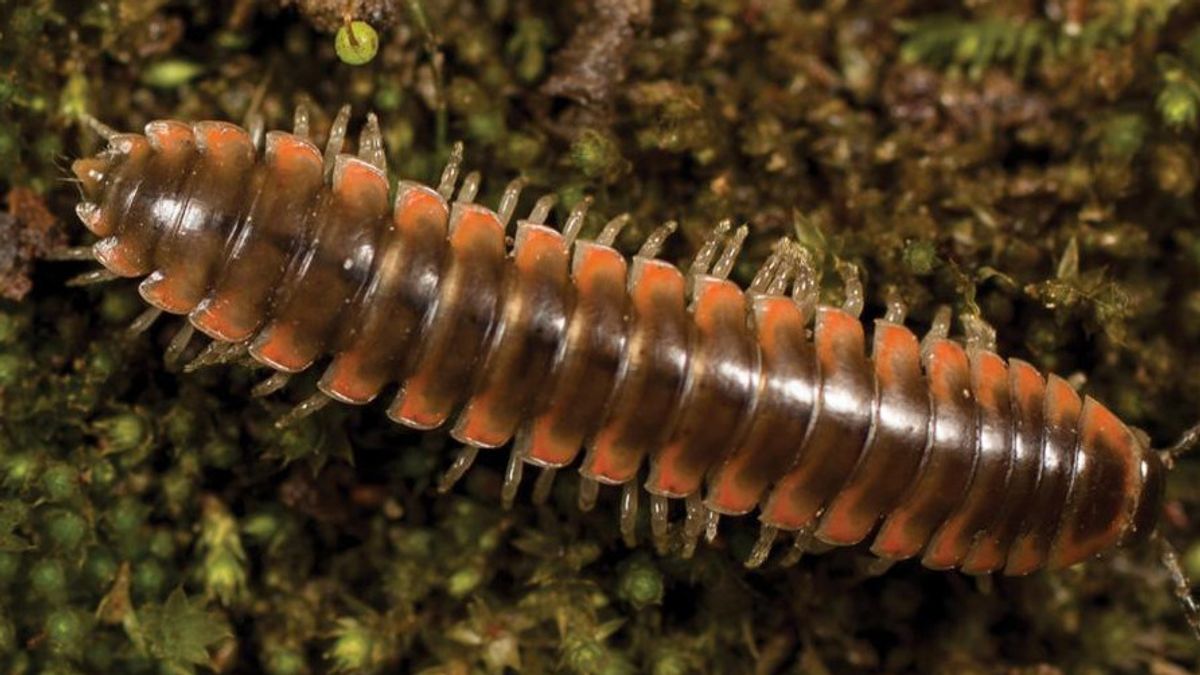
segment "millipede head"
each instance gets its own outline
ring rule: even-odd
[[[100,195],[104,182],[112,164],[109,158],[101,155],[92,157],[75,160],[71,167],[72,172],[78,179],[86,199],[93,200]]]

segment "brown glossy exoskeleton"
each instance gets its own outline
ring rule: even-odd
[[[757,512],[764,528],[750,564],[761,564],[778,532],[796,532],[798,541],[844,546],[864,542],[884,562],[918,556],[928,568],[1016,574],[1071,565],[1114,547],[1144,540],[1153,532],[1163,499],[1164,459],[1101,404],[1022,361],[1000,358],[977,320],[965,346],[947,338],[948,318],[943,315],[923,341],[902,325],[905,309],[897,302],[875,323],[868,351],[860,285],[851,274],[844,307],[817,306],[813,269],[799,246],[782,242],[746,291],[726,279],[747,230],[717,227],[687,273],[655,257],[674,225],[660,228],[630,261],[611,246],[625,218],[612,220],[596,241],[576,241],[587,202],[574,209],[560,232],[544,224],[553,200],[542,198],[505,244],[521,183],[510,184],[497,212],[474,203],[479,177],[472,173],[457,190],[460,148],[436,189],[404,180],[390,190],[377,122],[370,116],[355,156],[341,153],[349,111],[342,109],[323,155],[307,136],[307,115],[298,111],[295,133],[268,132],[261,152],[256,134],[225,122],[153,122],[140,134],[120,134],[96,125],[108,138],[108,149],[73,166],[86,196],[77,213],[99,240],[85,252],[107,268],[100,276],[145,277],[138,288],[154,310],[187,316],[187,329],[171,350],[179,352],[194,328],[214,340],[199,362],[243,352],[278,372],[260,391],[278,390],[288,375],[325,362],[319,392],[294,413],[305,414],[330,401],[367,404],[393,383],[399,388],[387,411],[392,420],[421,430],[448,424],[464,448],[448,474],[447,485],[464,472],[479,449],[514,444],[503,496],[511,502],[525,464],[542,468],[534,499],[545,498],[555,471],[579,461],[581,505],[590,506],[600,484],[623,485],[622,533],[633,542],[641,466],[647,463],[652,531],[661,548],[668,542],[668,499],[686,500],[685,551],[705,532],[715,537],[718,516]]]

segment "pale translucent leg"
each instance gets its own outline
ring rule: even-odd
[[[189,373],[204,367],[219,365],[233,362],[245,354],[247,350],[247,342],[230,343],[217,340],[211,343],[194,359],[183,367],[184,372]]]
[[[928,353],[934,343],[939,340],[946,339],[949,334],[950,327],[952,319],[952,311],[950,307],[944,305],[937,308],[932,322],[928,331],[921,341],[921,349],[923,355]]]
[[[797,244],[790,246],[791,262],[795,276],[792,288],[792,295],[794,300],[801,308],[807,316],[813,316],[815,309],[819,302],[821,279],[820,270],[809,250]]]
[[[669,547],[669,536],[670,532],[669,517],[669,503],[668,498],[660,495],[650,495],[651,530],[652,538],[656,551],[660,554],[665,554]]]
[[[296,108],[294,112],[293,125],[293,134],[299,137],[307,139],[310,137],[310,112],[307,104],[301,103]]]
[[[717,511],[708,510],[705,526],[705,541],[710,544],[714,543],[719,531],[720,515]]]
[[[792,547],[781,561],[781,566],[786,567],[794,566],[808,552],[814,550],[814,545],[815,541],[812,532],[812,528],[810,527],[796,531]]]
[[[695,257],[688,271],[689,278],[708,274],[721,248],[722,243],[732,226],[732,221],[727,219],[720,222],[706,237]]]
[[[107,269],[102,268],[78,275],[69,279],[65,284],[69,286],[83,286],[92,285],[114,281],[120,277]]]
[[[888,296],[887,309],[884,320],[896,324],[902,324],[907,316],[907,306],[898,292],[893,290]]]
[[[842,309],[848,314],[857,318],[861,315],[865,302],[865,293],[858,267],[848,262],[838,261],[837,269],[843,280],[845,297]]]
[[[581,512],[590,512],[595,506],[598,498],[599,484],[596,480],[584,476],[580,476],[579,489],[578,506]]]
[[[351,108],[348,103],[340,108],[333,122],[325,148],[323,162],[324,174],[327,180],[331,175],[337,155],[341,153],[343,147],[351,113]]]
[[[462,141],[454,143],[447,164],[442,173],[438,186],[437,191],[445,200],[449,201],[453,194],[455,185],[458,178],[463,160],[464,148]]]
[[[779,532],[778,528],[769,525],[763,524],[760,529],[759,536],[748,557],[744,564],[746,568],[753,569],[760,567],[766,560],[770,553]]]
[[[128,329],[129,334],[134,335],[139,334],[145,331],[163,314],[162,310],[156,307],[148,307],[131,323]]]
[[[81,246],[58,249],[50,252],[44,256],[44,259],[54,261],[73,261],[94,260],[95,258],[92,246]]]
[[[458,482],[472,465],[478,455],[479,447],[471,445],[466,445],[462,447],[451,466],[443,475],[436,486],[439,493],[446,493]]]
[[[572,208],[562,229],[562,235],[566,243],[569,245],[575,240],[584,224],[587,213],[593,201],[591,196],[587,196],[582,199]]]
[[[649,258],[654,258],[660,253],[666,241],[676,230],[678,226],[676,221],[669,221],[656,229],[650,234],[637,254],[638,257]]]
[[[247,129],[255,149],[261,151],[265,135],[265,121],[261,113],[255,112],[248,115],[247,120]]]
[[[552,467],[542,469],[535,482],[531,499],[534,504],[539,506],[545,504],[548,500],[551,493],[558,470]]]
[[[1172,446],[1160,452],[1160,455],[1168,468],[1172,468],[1175,462],[1178,457],[1191,451],[1200,445],[1200,424],[1197,424],[1186,430]]]
[[[165,352],[164,361],[169,367],[175,366],[190,342],[195,333],[195,328],[189,322],[184,322],[182,326],[173,337]]]
[[[697,545],[707,523],[708,510],[704,505],[699,492],[695,492],[687,497],[685,502],[686,508],[686,516],[683,531],[683,543],[681,555],[686,559],[693,556]]]
[[[519,489],[521,480],[523,475],[524,461],[520,454],[514,451],[510,453],[501,490],[501,495],[502,505],[505,510],[510,510],[515,502],[516,495]]]
[[[524,178],[516,178],[507,185],[498,205],[497,213],[502,227],[506,228],[510,222],[518,204],[520,195],[527,182]]]
[[[744,225],[736,229],[733,234],[726,243],[721,255],[713,267],[712,276],[723,279],[728,278],[748,236],[748,227]]]
[[[627,213],[623,213],[610,220],[604,227],[596,240],[597,244],[605,246],[612,246],[615,242],[617,237],[621,231],[631,220],[631,216]]]
[[[89,114],[85,113],[81,115],[81,120],[95,133],[107,141],[112,141],[115,137],[119,135],[119,132],[105,124]]]
[[[387,171],[387,163],[382,134],[377,116],[372,112],[368,112],[366,123],[360,134],[358,153],[360,158],[379,169],[386,175]]]
[[[455,198],[458,203],[469,204],[474,202],[478,192],[482,178],[479,172],[473,171],[466,176]]]
[[[272,394],[280,390],[287,385],[294,374],[279,371],[281,372],[276,372],[253,387],[250,392],[252,397],[264,397]]]
[[[545,223],[557,201],[557,196],[553,194],[547,194],[538,199],[527,219],[529,223],[540,225]]]
[[[748,293],[752,295],[762,294],[766,291],[776,277],[781,267],[785,262],[785,255],[780,246],[776,245],[773,251],[761,265],[747,289]]]
[[[635,479],[623,484],[620,506],[620,529],[624,543],[631,548],[637,545],[636,528],[640,487]]]
[[[1200,605],[1192,594],[1191,589],[1192,585],[1185,572],[1179,560],[1178,554],[1165,537],[1157,533],[1154,537],[1159,546],[1161,561],[1171,577],[1175,595],[1180,604],[1190,628],[1196,638],[1200,640]]]
[[[966,345],[969,350],[981,350],[994,352],[996,348],[996,330],[978,314],[962,314],[961,319],[966,337]]]
[[[293,408],[275,422],[275,427],[281,429],[291,425],[311,415],[327,406],[332,400],[323,393],[317,392]]]

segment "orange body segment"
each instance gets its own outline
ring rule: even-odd
[[[402,183],[399,188],[391,227],[382,238],[368,286],[364,289],[355,315],[346,320],[348,330],[341,339],[335,355],[319,383],[320,389],[333,398],[352,404],[364,404],[375,398],[387,384],[407,372],[405,358],[416,341],[426,314],[436,298],[446,244],[449,210],[444,199],[436,192],[424,186]]]
[[[764,523],[786,530],[796,530],[807,527],[841,488],[857,463],[868,435],[873,407],[862,403],[874,399],[874,386],[865,353],[865,337],[862,325],[856,318],[839,309],[824,307],[818,310],[814,338],[815,351],[820,379],[818,401],[811,428],[796,464],[776,485],[764,506],[761,518]]]
[[[646,489],[653,494],[675,497],[686,497],[700,489],[705,475],[739,440],[744,422],[752,413],[752,405],[757,394],[758,356],[755,343],[746,323],[746,302],[741,290],[732,282],[711,278],[700,278],[697,285],[695,304],[692,312],[694,331],[688,370],[679,407],[680,411],[666,445],[652,454],[651,467]]]
[[[823,541],[845,545],[856,544],[870,533],[882,515],[893,508],[919,467],[927,440],[929,413],[927,389],[921,369],[920,347],[914,335],[902,326],[881,321],[875,326],[873,356],[878,403],[873,412],[873,432],[867,441],[863,456],[853,474],[822,516],[817,536]]]
[[[1090,557],[1116,544],[1132,521],[1142,480],[1140,473],[1140,444],[1131,431],[1106,408],[1088,396],[1084,401],[1080,415],[1077,459],[1068,499],[1068,506],[1051,549],[1050,568],[1065,567]]]
[[[570,303],[567,247],[561,235],[550,227],[523,223],[519,226],[502,308],[483,361],[475,391],[452,430],[454,437],[463,442],[480,447],[496,447],[510,441],[524,417],[528,414],[549,373],[566,327]]]
[[[582,474],[603,483],[620,484],[635,478],[643,460],[651,451],[660,447],[671,429],[688,362],[688,329],[684,298],[685,281],[678,269],[661,261],[639,258],[635,262],[630,281],[630,300],[633,319],[619,374],[619,381],[610,401],[606,420],[592,442],[581,468]]]
[[[624,257],[615,249],[588,242],[578,242],[571,265],[576,297],[575,304],[563,338],[563,346],[539,411],[518,437],[518,452],[531,463],[546,467],[563,467],[575,459],[585,440],[599,425],[616,380],[627,332],[626,309],[627,266]]]
[[[439,427],[465,399],[500,300],[505,259],[504,229],[494,212],[473,204],[455,204],[451,213],[448,258],[443,270],[438,296],[423,329],[414,372],[407,377],[389,410],[389,417],[414,428]]]
[[[803,443],[816,397],[816,365],[812,347],[805,335],[807,318],[798,305],[789,298],[775,297],[754,298],[754,318],[761,362],[761,375],[755,409],[742,440],[710,479],[705,503],[708,508],[721,514],[738,515],[750,512],[759,504],[770,485],[790,467]]]

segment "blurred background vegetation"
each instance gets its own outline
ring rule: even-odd
[[[394,174],[434,181],[455,139],[466,141],[468,167],[484,171],[486,201],[517,175],[561,197],[558,217],[586,194],[596,198],[585,235],[621,211],[634,216],[619,245],[630,252],[657,223],[681,221],[667,257],[683,262],[720,218],[749,223],[752,235],[735,277],[747,281],[778,237],[793,236],[864,271],[872,316],[895,291],[912,306],[912,325],[921,330],[940,302],[980,314],[997,327],[1001,351],[1063,374],[1164,445],[1200,416],[1200,232],[1197,226],[1200,6],[1177,0],[686,0],[479,0],[0,0],[0,295],[0,642],[0,671],[17,673],[341,672],[796,673],[1188,673],[1200,666],[1200,654],[1151,550],[1126,551],[1059,573],[992,579],[931,572],[909,561],[878,575],[861,551],[846,550],[746,572],[740,565],[756,535],[754,522],[725,520],[719,541],[686,560],[620,544],[611,489],[591,514],[576,511],[574,479],[561,478],[549,505],[498,509],[505,452],[490,453],[449,496],[431,489],[455,449],[443,434],[413,434],[389,424],[377,404],[363,410],[329,409],[282,433],[270,422],[313,388],[309,380],[265,401],[247,393],[264,372],[228,366],[183,376],[162,366],[169,321],[134,339],[124,329],[142,308],[129,283],[82,289],[63,285],[77,266],[33,261],[55,246],[88,241],[73,219],[69,160],[98,149],[80,114],[132,131],[157,118],[242,120],[253,107],[275,128],[287,127],[296,103],[313,103],[321,134],[341,103],[380,113]],[[1163,528],[1200,578],[1200,462],[1186,460],[1173,475]],[[377,51],[346,38],[350,21],[377,40]],[[837,274],[827,274],[826,301],[839,302]]]

